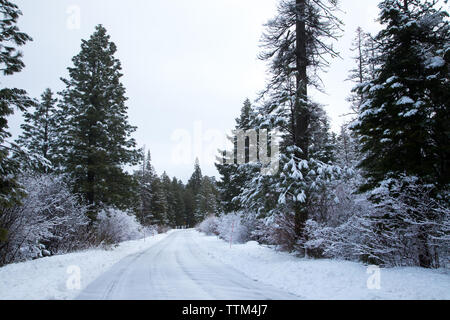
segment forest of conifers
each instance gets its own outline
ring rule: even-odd
[[[194,171],[187,184],[166,174],[158,175],[152,164],[150,151],[138,147],[132,136],[136,128],[129,123],[126,90],[121,81],[121,63],[115,56],[117,48],[103,25],[98,25],[89,39],[82,41],[80,50],[68,68],[68,77],[62,79],[65,89],[56,93],[50,88],[34,99],[21,88],[1,88],[0,94],[0,265],[115,243],[178,227],[197,227],[206,233],[224,236],[223,229],[236,228],[236,239],[243,242],[253,240],[307,257],[345,259],[384,266],[417,266],[435,268],[448,266],[450,234],[449,205],[450,159],[450,83],[449,79],[450,47],[449,15],[443,7],[445,1],[427,0],[384,0],[379,2],[379,22],[382,28],[377,34],[370,34],[358,27],[353,44],[354,66],[347,79],[354,83],[354,89],[348,93],[349,119],[338,132],[332,132],[329,118],[323,107],[312,98],[311,89],[327,91],[319,78],[340,54],[333,47],[342,35],[343,21],[337,18],[338,0],[280,0],[274,18],[266,23],[260,58],[267,63],[268,82],[255,101],[245,100],[234,129],[258,132],[256,145],[262,144],[260,132],[280,133],[279,171],[263,175],[265,163],[249,156],[254,146],[248,136],[244,143],[245,161],[222,161],[226,152],[218,152],[218,177],[203,176],[198,160],[193,167]],[[20,48],[33,40],[16,26],[22,12],[11,0],[0,0],[0,71],[5,78],[25,69]],[[14,140],[8,129],[8,117],[18,111],[23,113],[22,133]],[[239,141],[231,137],[236,149]]]

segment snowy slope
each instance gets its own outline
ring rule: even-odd
[[[410,299],[450,299],[450,270],[430,270],[408,267],[402,268],[380,269],[380,289],[368,289],[367,281],[372,274],[367,274],[368,268],[363,264],[345,261],[301,259],[286,253],[277,252],[272,249],[259,245],[255,242],[250,242],[246,244],[234,245],[230,248],[230,244],[216,238],[199,234],[195,241],[200,250],[205,251],[211,256],[239,270],[248,276],[254,279],[292,293],[304,299]]]
[[[118,247],[108,251],[99,249],[94,249],[86,251],[57,256],[49,257],[27,262],[8,265],[4,267],[0,268],[0,299],[25,299],[29,300],[44,299],[74,299],[80,292],[80,291],[119,261],[127,256],[149,248],[164,239],[169,234],[160,234],[150,238],[134,241],[123,242]],[[67,288],[67,283],[79,267],[81,284],[81,290]]]

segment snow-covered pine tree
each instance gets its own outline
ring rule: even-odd
[[[43,159],[47,160],[46,163],[38,163],[33,166],[40,172],[49,172],[53,171],[57,154],[57,133],[58,127],[56,118],[57,116],[57,112],[56,105],[58,100],[52,96],[55,96],[50,89],[46,89],[41,96],[41,102],[35,106],[34,111],[28,110],[24,111],[24,122],[21,126],[22,132],[17,142],[21,146],[26,149],[31,153]]]
[[[157,176],[153,179],[151,187],[152,189],[151,212],[153,217],[152,224],[163,226],[167,226],[169,224],[168,213],[168,207],[167,196],[163,185],[160,177]]]
[[[197,222],[195,218],[196,204],[195,200],[201,189],[202,181],[203,177],[202,172],[200,166],[199,160],[197,157],[194,167],[194,171],[186,186],[185,202],[186,206],[186,211],[187,221],[189,226],[194,226]]]
[[[172,183],[172,191],[174,199],[175,209],[175,226],[185,226],[187,225],[186,214],[185,215],[186,210],[185,206],[184,197],[185,188],[182,182],[175,178],[173,178]]]
[[[312,110],[309,129],[310,133],[310,144],[309,151],[311,158],[315,159],[321,162],[331,165],[335,163],[336,159],[336,137],[335,133],[331,132],[330,123],[327,115],[324,109],[320,106],[316,106],[316,108]]]
[[[438,1],[400,0],[384,0],[379,6],[381,10],[379,20],[386,27],[377,35],[376,40],[383,54],[378,57],[379,68],[374,79],[359,87],[358,92],[365,97],[358,120],[351,127],[359,135],[364,157],[360,165],[368,182],[361,187],[363,191],[375,188],[383,180],[403,174],[419,177],[432,184],[439,184],[443,189],[449,182],[449,161],[450,157],[448,141],[450,134],[449,102],[450,88],[449,74],[450,46],[450,31],[447,13],[438,7]]]
[[[137,217],[139,221],[142,225],[147,226],[151,224],[153,220],[152,209],[151,211],[152,191],[152,183],[155,178],[156,174],[154,169],[151,163],[151,154],[149,150],[147,155],[143,154],[143,158],[142,165],[141,169],[134,173],[135,177],[138,182],[139,186],[138,190],[139,194],[139,207],[135,209],[137,209]]]
[[[342,23],[335,15],[338,3],[334,0],[281,0],[278,7],[278,15],[266,24],[266,31],[263,37],[264,51],[260,58],[269,62],[269,71],[272,76],[261,98],[262,104],[258,114],[259,129],[280,130],[282,138],[281,172],[273,176],[256,175],[243,191],[241,198],[248,208],[260,209],[261,203],[272,201],[270,213],[293,214],[293,228],[290,241],[292,246],[299,244],[299,250],[305,237],[304,231],[305,223],[309,216],[314,197],[312,193],[322,177],[333,172],[331,167],[312,157],[312,128],[317,127],[311,123],[320,118],[320,107],[309,99],[308,86],[320,87],[318,73],[328,65],[327,57],[335,57],[339,55],[333,48],[332,41],[339,37]],[[278,202],[277,206],[272,204],[275,197]]]
[[[422,267],[433,267],[437,259],[433,255],[433,227],[442,221],[448,222],[449,157],[450,159],[448,140],[450,133],[449,103],[450,85],[449,77],[450,47],[450,28],[448,20],[448,13],[439,8],[439,1],[399,0],[385,0],[380,3],[380,21],[385,27],[375,38],[383,54],[378,57],[379,68],[374,79],[358,87],[358,91],[365,96],[359,117],[351,127],[358,135],[362,145],[363,159],[359,164],[366,181],[361,187],[361,191],[371,190],[370,197],[379,211],[365,216],[366,224],[372,226],[371,232],[376,232],[380,239],[390,238],[381,250],[386,250],[394,243],[406,238],[415,246],[410,245],[408,250],[394,257],[378,255],[379,259],[396,259],[403,262],[410,255],[416,255],[415,261]],[[433,205],[419,205],[417,190],[426,190],[427,201]],[[437,216],[434,208],[443,206],[444,210]],[[412,229],[402,228],[410,223],[414,224]]]
[[[244,101],[239,118],[236,118],[236,129],[247,130],[252,129],[252,124],[256,116],[251,102],[248,98]]]
[[[215,179],[205,176],[202,180],[201,188],[195,199],[196,203],[195,218],[196,222],[199,223],[203,221],[207,216],[214,215],[219,215],[218,194],[215,185]]]
[[[251,177],[246,174],[240,174],[246,171],[244,170],[238,170],[239,165],[237,162],[237,140],[236,136],[228,137],[234,147],[234,155],[233,164],[228,163],[225,161],[226,151],[221,152],[223,156],[218,157],[218,161],[215,165],[221,177],[220,181],[217,182],[217,187],[219,188],[221,196],[221,202],[225,212],[228,213],[240,210],[241,208],[238,198],[245,183]],[[246,99],[241,110],[240,117],[236,119],[236,123],[235,130],[248,130],[253,129],[256,116],[252,105],[249,99]],[[249,156],[250,140],[248,136],[245,141],[245,163],[249,163]]]
[[[378,55],[376,42],[370,34],[365,32],[361,27],[358,27],[356,31],[356,36],[352,43],[351,51],[356,54],[352,57],[355,62],[355,68],[351,69],[347,80],[351,81],[357,85],[361,85],[373,79],[375,75],[375,71],[377,70],[377,60],[376,58]],[[348,100],[351,104],[351,107],[355,115],[359,113],[360,108],[363,102],[364,96],[361,92],[357,92],[356,88],[349,97]]]
[[[347,124],[342,124],[340,132],[336,139],[336,162],[340,167],[344,167],[348,168],[355,169],[360,159],[358,148],[358,142],[354,135],[348,128]]]
[[[194,210],[195,212],[195,197],[194,197],[192,189],[191,189],[186,186],[183,193],[183,201],[185,210],[184,214],[186,221],[186,225],[189,227],[194,227],[195,225]]]
[[[240,193],[241,186],[234,183],[236,181],[233,177],[237,170],[237,164],[228,164],[224,163],[226,155],[225,151],[222,152],[222,157],[218,157],[218,160],[215,164],[216,168],[220,175],[220,180],[217,184],[220,191],[221,197],[221,202],[224,208],[225,213],[229,213],[235,211],[239,209],[239,205],[233,201]]]
[[[352,43],[351,51],[356,55],[352,57],[355,63],[355,67],[349,71],[349,75],[347,80],[353,82],[355,86],[347,100],[351,104],[350,107],[352,111],[349,115],[353,116],[350,123],[357,117],[360,111],[361,107],[365,100],[365,94],[359,90],[364,84],[374,79],[377,70],[379,62],[377,58],[380,54],[378,45],[372,35],[366,32],[359,26],[356,31],[356,35]],[[349,124],[348,122],[341,126],[341,131],[337,139],[337,157],[340,166],[356,169],[357,161],[359,161],[358,143],[357,138],[349,129]]]
[[[192,190],[194,195],[197,195],[200,191],[201,188],[203,175],[200,166],[199,159],[197,158],[195,162],[194,169],[194,171],[191,177],[188,182],[187,187],[191,189]]]
[[[173,227],[176,226],[176,207],[177,203],[176,202],[177,200],[172,188],[172,182],[170,178],[167,174],[168,173],[164,172],[161,177],[161,181],[164,192],[166,194],[167,204],[167,217],[169,225]]]
[[[135,201],[132,190],[134,186],[132,177],[123,170],[123,165],[138,165],[142,154],[136,149],[135,140],[130,137],[135,128],[128,123],[125,89],[120,80],[122,76],[120,61],[114,57],[117,49],[102,25],[98,25],[90,39],[82,41],[81,52],[73,58],[74,67],[68,68],[69,74],[69,79],[62,79],[67,87],[62,93],[61,111],[65,118],[64,129],[60,149],[64,156],[63,165],[65,169],[73,178],[75,182],[75,192],[82,194],[89,205],[93,207],[90,217],[94,219],[99,208],[103,206],[115,206],[121,208],[127,208],[132,207]]]
[[[21,111],[25,111],[28,107],[33,106],[35,102],[29,98],[25,90],[14,88],[4,88],[0,90],[0,207],[4,208],[9,207],[19,202],[23,195],[23,191],[17,180],[17,176],[20,170],[20,161],[18,160],[23,152],[16,144],[6,140],[12,136],[8,130],[8,121],[7,117],[13,114],[15,108]],[[3,76],[8,76],[22,71],[25,66],[22,60],[22,53],[17,49],[33,39],[26,34],[20,31],[17,25],[18,19],[22,13],[19,9],[18,6],[7,0],[0,0],[0,71]],[[0,228],[0,239],[6,236],[6,231]]]

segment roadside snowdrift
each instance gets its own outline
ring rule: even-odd
[[[213,236],[209,236],[199,233],[197,244],[201,250],[206,251],[209,255],[238,270],[255,280],[263,282],[285,290],[306,299],[348,299],[352,300],[369,299],[450,299],[450,270],[431,270],[411,267],[384,269],[380,269],[380,289],[368,289],[367,282],[372,273],[367,273],[368,269],[364,264],[345,261],[301,259],[287,253],[277,252],[272,249],[262,246],[255,242],[249,242],[245,244],[234,244],[230,249],[230,244],[223,241]]]
[[[133,254],[151,247],[166,237],[167,233],[140,240],[123,242],[117,247],[111,250],[94,249],[75,253],[49,257],[22,263],[13,264],[0,268],[0,300],[18,299],[23,300],[73,299],[90,283],[116,263],[128,255]],[[72,289],[77,285],[76,275],[80,271],[81,288]]]

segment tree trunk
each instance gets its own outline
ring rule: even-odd
[[[427,231],[422,228],[420,228],[418,239],[419,243],[419,252],[418,256],[419,262],[420,267],[427,268],[432,268],[432,257],[428,243],[428,237],[426,232]]]
[[[297,5],[297,9],[296,38],[296,43],[297,87],[297,93],[295,109],[295,145],[303,150],[302,158],[307,159],[308,157],[308,151],[309,141],[308,137],[309,115],[307,101],[307,97],[308,93],[307,88],[308,83],[307,72],[307,65],[308,65],[306,49],[306,24],[304,20],[305,18],[305,7],[306,5],[305,0],[296,0]]]
[[[296,0],[297,10],[296,35],[296,62],[297,68],[296,83],[297,87],[296,100],[294,108],[294,121],[295,125],[294,132],[294,143],[296,147],[300,148],[303,152],[296,152],[296,157],[307,160],[309,157],[308,150],[309,144],[308,129],[310,117],[307,101],[307,87],[308,83],[307,72],[307,64],[308,66],[306,47],[306,33],[305,12],[306,0]],[[301,203],[297,202],[294,206],[295,216],[295,231],[300,240],[304,237],[304,233],[305,223],[308,217],[308,213],[306,203]]]
[[[88,216],[93,222],[96,218],[95,205],[95,173],[93,169],[94,164],[95,160],[92,156],[91,151],[89,151],[87,162],[87,166],[86,187],[86,199],[89,206]],[[93,135],[91,131],[88,138],[89,144],[89,150],[94,142]]]

